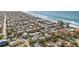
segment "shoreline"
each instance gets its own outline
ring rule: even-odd
[[[30,11],[31,12],[27,11],[25,13],[32,15],[32,16],[42,18],[44,20],[48,20],[53,22],[57,22],[59,20],[50,19],[49,17],[38,14],[36,14]],[[76,23],[73,21],[67,21],[63,19],[62,21],[68,23],[70,23],[69,27],[70,25],[70,27],[79,28],[79,26],[75,25]]]

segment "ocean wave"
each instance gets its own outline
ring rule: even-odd
[[[49,19],[49,17],[47,16],[42,15],[38,14],[35,13],[30,11],[31,12],[25,12],[27,13],[33,15],[31,16],[39,17],[45,19]]]
[[[59,18],[55,17],[57,18],[53,18],[54,16],[51,18],[48,16],[43,15],[35,13],[30,11],[31,12],[25,12],[33,16],[41,18],[45,20],[56,21],[61,20],[65,22],[69,23],[74,26],[77,27],[79,27],[79,23],[75,22],[77,21],[70,20],[63,18],[65,19],[61,18],[57,17]]]

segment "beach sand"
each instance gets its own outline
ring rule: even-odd
[[[32,15],[32,16],[42,18],[44,20],[48,20],[54,22],[58,22],[58,20],[52,19],[49,18],[49,17],[38,14],[36,14],[30,11],[26,11],[25,13]],[[70,27],[79,28],[79,26],[73,25],[76,23],[73,21],[69,21],[62,19],[61,20],[67,23],[70,23],[69,27],[70,25]]]

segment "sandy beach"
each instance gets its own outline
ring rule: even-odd
[[[42,18],[44,20],[48,20],[53,22],[57,22],[58,21],[54,19],[50,19],[49,17],[38,14],[34,14],[36,13],[26,11],[25,13],[32,15],[32,16]],[[68,21],[64,19],[60,19],[63,21],[67,23],[70,23],[69,27],[70,25],[70,27],[79,28],[79,26],[73,25],[76,24],[74,21]]]

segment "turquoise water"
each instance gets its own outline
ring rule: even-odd
[[[33,13],[40,15],[45,16],[51,19],[52,20],[61,20],[74,24],[74,25],[79,26],[79,11],[33,11]]]

